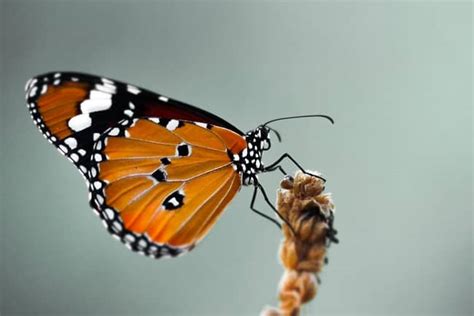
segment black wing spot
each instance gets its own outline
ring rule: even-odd
[[[183,190],[179,190],[172,193],[165,199],[163,203],[163,207],[167,210],[174,210],[179,208],[184,205],[183,204],[184,198],[185,196]]]
[[[164,118],[160,118],[159,121],[159,125],[160,125],[166,128],[167,125],[170,121],[170,119]]]
[[[165,157],[166,158],[161,158],[160,160],[163,165],[167,165],[171,164],[171,163],[170,159],[169,159]]]
[[[181,144],[177,146],[177,155],[181,157],[188,156],[190,155],[191,151],[190,146],[186,144]]]
[[[234,160],[234,155],[228,148],[226,152],[227,154],[229,159],[232,161]]]
[[[158,169],[153,173],[150,175],[159,182],[163,182],[166,181],[167,177],[167,175],[165,171],[161,169]]]

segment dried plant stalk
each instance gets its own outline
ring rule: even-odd
[[[326,251],[331,242],[339,242],[335,236],[337,232],[333,227],[334,213],[334,206],[330,194],[324,193],[324,182],[316,177],[297,172],[294,179],[287,177],[281,182],[277,200],[278,211],[287,219],[294,231],[294,233],[287,224],[283,224],[283,233],[284,237],[280,249],[280,258],[285,270],[279,285],[279,297],[280,303],[279,308],[266,308],[261,314],[262,316],[299,315],[302,304],[306,303],[314,298],[317,292],[318,275],[326,261]]]

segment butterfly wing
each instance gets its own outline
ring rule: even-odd
[[[87,177],[90,164],[90,157],[95,140],[107,129],[116,125],[121,119],[145,117],[159,117],[162,121],[174,119],[186,120],[224,127],[240,135],[244,134],[226,121],[210,113],[195,107],[150,91],[118,81],[86,74],[70,72],[53,72],[38,76],[28,81],[26,85],[26,100],[33,120],[45,137],[64,155],[75,164],[82,174]]]
[[[149,118],[145,119],[126,119],[107,131],[96,141],[91,159],[90,178],[91,203],[98,212],[111,233],[116,236],[131,249],[157,258],[166,255],[176,255],[193,248],[195,244],[204,237],[240,188],[242,179],[232,164],[232,156],[247,146],[244,138],[232,131],[221,127],[180,120],[164,120],[160,118]]]

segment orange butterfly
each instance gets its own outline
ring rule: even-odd
[[[90,193],[90,204],[100,217],[109,231],[131,249],[152,257],[175,256],[192,249],[209,231],[242,185],[254,185],[254,193],[251,204],[252,210],[278,224],[275,220],[253,208],[258,190],[275,211],[258,179],[256,174],[279,169],[284,172],[279,163],[287,157],[303,170],[290,155],[285,154],[273,164],[265,167],[262,162],[262,153],[271,147],[269,132],[274,131],[279,139],[278,133],[266,125],[274,121],[296,117],[283,118],[270,121],[245,134],[231,124],[209,112],[167,97],[121,82],[91,75],[68,72],[57,72],[41,75],[29,80],[26,85],[26,99],[32,119],[47,139],[76,166],[88,182]],[[325,118],[334,123],[328,115],[311,115]]]

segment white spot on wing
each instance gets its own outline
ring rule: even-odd
[[[119,128],[116,127],[112,129],[108,134],[111,136],[116,136],[118,135],[120,131]]]
[[[169,100],[170,99],[164,96],[160,96],[159,99],[160,100],[164,102],[168,102]]]
[[[81,109],[82,113],[89,113],[101,111],[106,110],[110,108],[112,104],[112,100],[110,99],[87,99],[81,103]]]
[[[68,148],[75,149],[77,146],[77,141],[74,137],[70,137],[64,140],[64,142],[70,147]]]
[[[103,196],[99,195],[97,195],[96,197],[96,201],[100,204],[98,205],[102,205],[104,201],[104,200]]]
[[[141,90],[136,87],[132,85],[127,85],[127,91],[131,93],[136,95],[137,94],[141,92]]]
[[[58,146],[60,150],[61,151],[64,153],[67,153],[68,152],[68,148],[65,146],[61,144]]]
[[[160,121],[159,118],[155,118],[151,117],[153,118],[148,118],[149,120],[157,124],[159,124]]]
[[[105,83],[109,84],[113,84],[115,83],[111,80],[106,78],[101,78],[101,80]]]
[[[175,120],[170,120],[166,126],[167,129],[171,131],[175,130],[178,126],[179,125],[179,121]]]
[[[122,231],[123,228],[122,227],[121,223],[117,221],[115,221],[112,226],[113,226],[114,229],[118,232]]]
[[[68,122],[68,126],[73,130],[77,132],[85,129],[91,126],[92,121],[90,116],[87,114],[82,114],[72,117]]]
[[[114,211],[112,209],[108,208],[105,209],[105,214],[108,219],[111,220],[114,218]]]
[[[175,207],[179,205],[179,203],[175,197],[173,197],[173,198],[169,200],[169,204],[170,202],[174,207],[175,205]]]
[[[78,162],[79,158],[79,157],[76,153],[72,153],[70,156],[70,157],[74,162]]]
[[[195,124],[201,127],[206,128],[208,127],[208,124],[207,123],[197,122]]]
[[[94,167],[93,166],[90,170],[90,173],[92,177],[96,177],[97,175],[97,169]]]
[[[36,84],[38,80],[39,79],[35,78],[30,82],[30,88],[36,85]]]
[[[99,142],[96,143],[95,148],[95,149],[100,150],[102,150],[102,147],[103,143],[99,141]]]
[[[108,99],[112,98],[112,94],[104,92],[105,91],[93,90],[92,90],[91,89],[89,98],[92,99]]]
[[[33,86],[30,91],[29,94],[30,97],[32,97],[36,94],[37,90],[37,86]]]
[[[124,238],[127,242],[131,243],[135,241],[135,237],[133,235],[129,234],[127,234],[127,236],[126,234]]]
[[[25,86],[24,90],[25,89],[26,92],[28,88],[29,88],[30,84],[31,83],[33,79],[31,78],[26,82]]]
[[[116,93],[116,87],[115,85],[109,84],[103,83],[105,84],[96,84],[95,87],[96,89],[107,93],[114,94]]]

